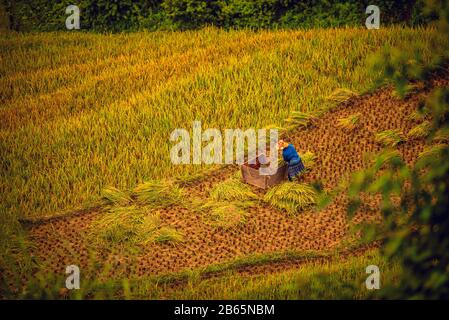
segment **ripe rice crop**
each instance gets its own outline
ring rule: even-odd
[[[265,31],[226,31],[212,28],[183,32],[148,32],[107,35],[71,32],[17,34],[3,32],[0,41],[0,147],[2,169],[0,174],[1,210],[12,216],[34,217],[69,209],[100,198],[103,189],[109,186],[122,190],[130,190],[145,181],[189,175],[203,170],[203,166],[176,166],[170,162],[170,133],[176,128],[191,128],[192,121],[201,120],[205,128],[261,128],[270,124],[281,125],[294,112],[307,114],[325,110],[331,106],[326,98],[341,87],[350,92],[364,92],[373,86],[373,75],[369,75],[365,64],[366,58],[384,45],[412,47],[414,43],[420,43],[423,56],[427,58],[438,39],[433,28],[408,29],[391,27],[372,32],[363,28]]]
[[[338,119],[338,121],[337,125],[340,127],[349,131],[354,130],[357,126],[360,116],[359,112],[358,114],[354,114],[347,117]]]
[[[264,201],[277,208],[285,211],[290,214],[294,214],[312,205],[316,204],[317,200],[317,194],[315,190],[310,186],[306,184],[301,184],[293,182],[288,182],[273,187],[266,193],[264,197]]]
[[[413,139],[418,139],[427,137],[429,135],[431,127],[431,125],[429,121],[425,121],[418,125],[417,125],[410,130],[407,134],[408,138]]]
[[[135,206],[114,206],[107,208],[103,214],[94,222],[90,233],[91,239],[100,245],[109,246],[113,243],[120,244],[146,244],[156,242],[164,242],[174,244],[183,240],[182,234],[175,229],[169,226],[162,226],[158,213],[152,213],[151,208]]]
[[[376,141],[381,144],[385,146],[393,147],[397,145],[403,141],[404,140],[403,135],[401,131],[394,129],[396,130],[385,130],[376,134]]]
[[[257,199],[257,195],[252,192],[250,186],[238,179],[232,178],[218,184],[211,190],[210,197],[212,200],[219,201],[245,201]]]
[[[203,216],[205,223],[209,224],[217,228],[224,229],[224,230],[236,227],[245,223],[249,214],[247,209],[255,204],[251,201],[228,201],[224,202],[216,201],[210,201],[206,203],[199,209]]]

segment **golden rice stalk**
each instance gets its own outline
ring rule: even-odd
[[[449,141],[449,129],[447,128],[443,128],[438,130],[433,138],[433,141],[443,143],[448,143]]]
[[[108,205],[125,205],[130,204],[132,200],[128,193],[113,187],[107,187],[103,189],[101,198],[104,203]]]
[[[276,130],[280,133],[278,134],[282,134],[286,129],[285,127],[282,127],[275,124],[272,124],[268,125],[262,128],[268,131],[271,130]]]
[[[308,112],[309,113],[298,111],[293,111],[288,119],[286,119],[286,122],[297,127],[303,127],[305,128],[311,125],[317,118],[317,117],[314,113]]]
[[[382,144],[385,146],[393,147],[397,145],[403,141],[403,133],[396,129],[393,130],[386,130],[376,134],[376,140],[377,142]]]
[[[337,120],[337,126],[339,126],[341,128],[351,131],[355,129],[357,127],[361,113],[356,113],[345,118],[341,118]]]
[[[309,169],[314,167],[316,158],[315,154],[310,151],[306,151],[305,153],[300,155],[306,169]]]
[[[380,169],[386,166],[388,166],[394,163],[402,160],[401,156],[398,150],[392,149],[385,149],[379,154],[371,160],[373,165],[378,169]]]
[[[184,234],[180,232],[174,228],[170,227],[161,227],[157,232],[152,240],[152,242],[159,243],[168,243],[172,245],[174,245],[180,242],[183,242],[184,238]]]
[[[250,187],[246,184],[239,180],[231,178],[220,183],[214,186],[210,193],[210,198],[216,201],[245,201],[250,200],[257,199],[257,195],[252,192]]]
[[[326,100],[337,103],[341,103],[348,100],[353,97],[358,95],[358,93],[349,89],[343,88],[339,88],[335,90],[330,94],[330,95],[326,97]]]
[[[137,202],[142,205],[147,205],[155,207],[166,207],[171,205],[176,204],[181,202],[183,198],[183,193],[181,188],[173,183],[169,181],[162,181],[152,180],[139,185],[133,190],[133,194],[136,198]]]
[[[268,203],[274,207],[285,211],[290,214],[296,213],[310,206],[315,204],[317,200],[317,194],[315,190],[310,186],[305,184],[299,184],[295,182],[288,182],[273,187],[266,193],[264,197],[264,201]]]
[[[203,214],[203,218],[206,223],[218,228],[223,229],[228,229],[236,227],[245,223],[249,214],[247,209],[255,204],[250,201],[246,201],[240,202],[236,201],[230,202],[229,201],[223,202],[209,201],[201,207]]]
[[[286,164],[286,163],[283,158],[281,154],[279,157],[278,155],[277,162],[277,166],[280,167],[281,167]]]
[[[441,154],[442,151],[448,147],[448,145],[443,143],[439,143],[441,144],[437,144],[424,147],[426,148],[418,155],[418,159],[428,158],[437,157]]]
[[[413,128],[407,133],[407,137],[411,139],[418,139],[427,137],[429,134],[431,129],[431,125],[429,121],[425,121],[420,124],[417,125]]]
[[[407,116],[407,120],[412,121],[420,121],[426,118],[428,114],[428,113],[425,109],[421,109],[419,110],[415,110],[412,112]]]
[[[240,169],[236,171],[231,175],[231,178],[232,180],[243,181],[243,178],[241,170]]]
[[[110,207],[98,218],[94,221],[90,233],[91,239],[101,245],[107,246],[111,243],[120,244],[138,244],[161,243],[165,242],[170,243],[176,243],[182,240],[182,234],[172,228],[167,226],[161,227],[161,221],[159,213],[152,212],[150,207],[141,207],[133,205],[125,207]]]
[[[91,229],[91,237],[99,242],[126,243],[139,243],[152,235],[152,233],[156,231],[160,223],[159,215],[151,215],[147,216],[148,212],[147,208],[143,208],[136,206],[129,206],[127,207],[112,207],[105,211],[98,219],[93,222],[93,226]]]
[[[192,185],[200,181],[204,178],[205,174],[203,172],[199,172],[197,173],[185,173],[178,177],[176,177],[175,181],[179,186],[183,186],[183,187]]]

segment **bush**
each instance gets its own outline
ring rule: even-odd
[[[293,28],[335,27],[342,26],[364,26],[365,9],[370,3],[366,1],[347,0],[343,2],[332,0],[308,0],[304,1],[286,0],[213,0],[206,1],[196,0],[82,0],[77,3],[81,12],[81,29],[99,31],[131,31],[145,28],[150,30],[163,29],[192,29],[210,25],[228,28],[270,28],[274,27]],[[9,24],[12,29],[20,31],[40,31],[65,30],[65,8],[74,2],[67,0],[63,0],[56,3],[50,0],[7,0],[5,5],[9,18]],[[380,0],[376,3],[381,9],[381,24],[404,23],[411,25],[427,23],[432,20],[432,16],[423,17],[423,0],[415,1]]]
[[[383,252],[387,259],[399,258],[403,267],[403,272],[398,286],[389,288],[386,292],[387,298],[436,299],[449,299],[449,278],[448,274],[449,256],[447,249],[449,245],[449,221],[448,217],[449,197],[449,146],[445,141],[449,127],[449,88],[436,88],[430,93],[424,107],[429,110],[431,122],[425,128],[431,139],[436,136],[438,144],[427,146],[413,165],[407,165],[397,154],[382,153],[373,166],[354,175],[348,189],[349,198],[348,211],[351,218],[361,204],[361,195],[367,192],[382,195],[382,201],[380,207],[384,220],[383,229],[371,234],[373,239],[380,237],[385,238]],[[439,63],[425,65],[421,56],[417,55],[414,61],[403,59],[395,60],[395,55],[387,54],[377,58],[381,73],[381,79],[394,84],[396,88],[403,88],[409,85],[408,78],[425,80],[427,75],[447,64],[448,58],[447,53],[449,49],[447,45],[431,52]],[[447,1],[434,1],[430,12],[440,12],[441,18],[438,24],[438,32],[445,36],[449,28],[449,7]],[[380,166],[386,158],[391,159],[388,167]],[[415,69],[419,65],[419,72],[408,72]],[[392,136],[389,131],[385,136]],[[399,197],[400,201],[392,201]],[[411,52],[414,48],[408,48]]]

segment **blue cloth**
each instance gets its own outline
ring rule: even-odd
[[[287,163],[291,166],[292,166],[296,165],[300,163],[302,163],[301,159],[297,159],[295,158],[291,160]]]
[[[290,164],[290,161],[296,160],[298,162],[294,163],[294,164],[298,163],[299,160],[301,159],[296,150],[292,144],[289,144],[288,146],[283,149],[282,153],[284,161],[285,161]]]
[[[292,180],[292,179],[298,175],[300,175],[302,171],[306,170],[305,169],[304,165],[301,159],[297,160],[298,159],[294,159],[290,161],[288,165],[288,177],[291,182]]]

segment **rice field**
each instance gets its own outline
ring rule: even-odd
[[[292,113],[325,110],[333,105],[328,98],[337,90],[363,93],[374,87],[374,75],[369,74],[366,65],[370,55],[384,46],[410,46],[414,43],[420,43],[424,57],[430,57],[430,49],[440,40],[432,28],[408,29],[393,27],[372,31],[351,28],[304,31],[225,31],[213,28],[182,32],[148,32],[108,35],[81,33],[2,34],[0,42],[0,148],[2,169],[0,174],[1,210],[17,217],[36,217],[78,207],[101,197],[102,190],[107,187],[130,190],[145,181],[192,175],[203,169],[199,166],[174,166],[170,160],[170,133],[176,128],[191,129],[193,120],[202,120],[203,128],[259,128],[272,124],[282,125]]]
[[[144,32],[127,34],[51,33],[18,34],[5,32],[0,39],[0,151],[2,168],[0,178],[0,271],[2,282],[0,297],[95,297],[102,294],[146,298],[270,298],[371,298],[363,287],[364,267],[374,262],[387,271],[386,282],[393,284],[401,266],[379,255],[376,241],[367,245],[352,230],[352,223],[381,222],[377,209],[379,199],[368,195],[350,223],[347,218],[345,194],[336,194],[348,175],[365,167],[374,153],[388,147],[380,167],[396,156],[409,164],[428,154],[435,154],[447,141],[448,132],[438,132],[431,144],[428,140],[430,117],[420,106],[428,91],[425,86],[419,86],[403,101],[387,83],[378,83],[370,67],[371,56],[386,46],[401,48],[418,47],[427,62],[431,62],[433,49],[448,44],[431,28],[412,29],[393,27],[372,31],[351,28],[302,31],[226,31],[212,28],[182,32]],[[266,190],[245,184],[238,166],[172,165],[170,158],[170,135],[177,127],[192,131],[192,122],[200,120],[204,128],[288,128],[283,134],[297,149],[307,169],[297,183],[285,182]],[[70,294],[60,284],[66,265],[79,265],[90,283],[78,293]],[[430,87],[448,86],[449,78],[435,74],[426,84]],[[321,210],[322,192],[336,195],[336,200]],[[334,288],[328,295],[324,286]]]

